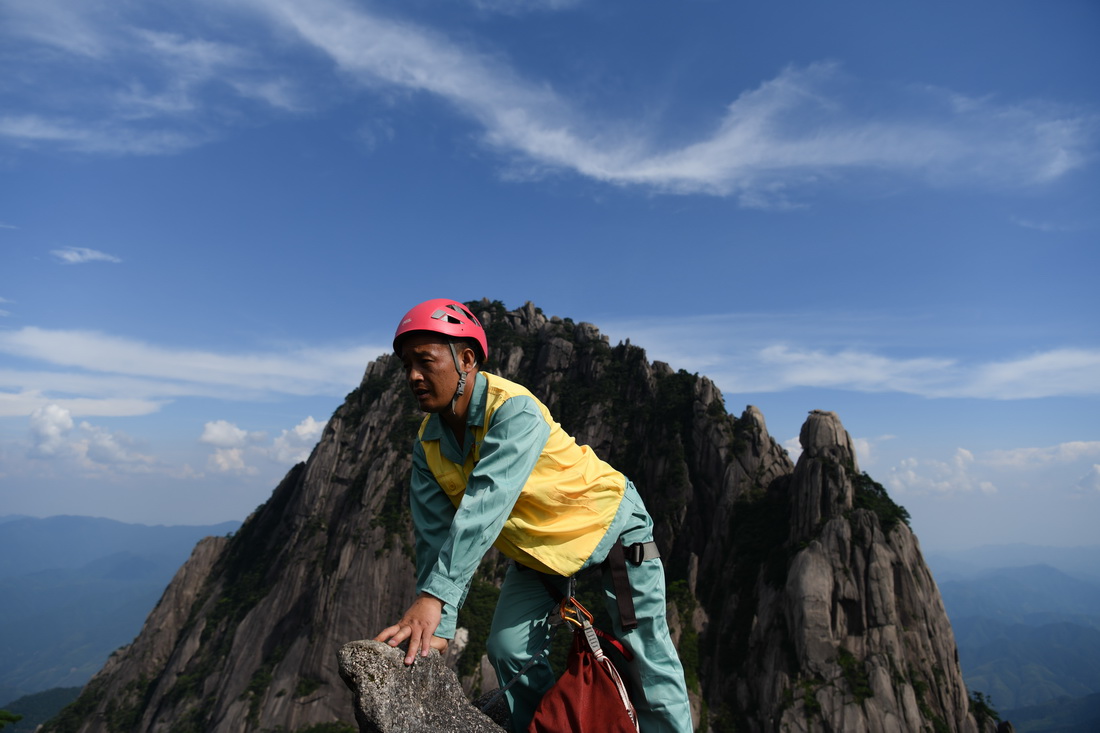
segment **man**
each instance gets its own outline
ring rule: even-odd
[[[457,613],[483,555],[492,544],[514,561],[503,583],[488,642],[488,654],[502,686],[509,682],[539,649],[553,601],[539,576],[540,572],[564,590],[566,579],[582,569],[604,563],[621,542],[639,562],[625,562],[630,594],[637,628],[624,628],[611,582],[605,582],[615,635],[635,656],[623,671],[631,681],[641,730],[646,733],[691,732],[692,724],[683,672],[666,624],[663,568],[652,543],[652,522],[632,482],[562,430],[544,405],[522,386],[480,370],[488,349],[485,332],[475,316],[460,302],[436,298],[417,305],[399,322],[393,348],[403,362],[409,386],[426,415],[414,444],[410,499],[416,537],[418,596],[400,620],[375,638],[394,646],[409,641],[406,665],[433,648],[443,651],[454,634]],[[541,698],[557,679],[543,658],[506,693],[515,731],[525,731]]]

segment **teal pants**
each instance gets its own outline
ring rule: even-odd
[[[664,571],[660,558],[636,564],[626,562],[639,626],[631,631],[623,631],[610,578],[605,575],[604,590],[608,613],[613,620],[613,633],[634,655],[633,661],[617,665],[620,672],[629,682],[642,733],[692,733],[693,727],[683,670],[671,640],[666,620]],[[544,647],[549,633],[547,618],[555,604],[536,572],[512,566],[506,575],[494,616],[488,647],[488,655],[502,688]],[[530,669],[505,695],[511,712],[514,733],[526,731],[542,696],[553,686],[557,677],[544,657]],[[604,537],[588,565],[600,564],[617,537],[626,545],[652,540],[652,522],[633,486],[629,485],[616,521],[612,526],[615,536]],[[567,579],[557,578],[562,591],[566,590]]]

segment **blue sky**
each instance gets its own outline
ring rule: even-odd
[[[88,514],[157,525],[243,519],[308,450],[369,361],[386,351],[396,322],[409,306],[428,297],[489,298],[595,324],[614,341],[629,339],[655,358],[714,379],[733,413],[757,404],[775,437],[796,453],[798,430],[809,409],[834,409],[858,444],[860,465],[907,507],[926,551],[1004,542],[1058,545],[1095,544],[1100,517],[1099,148],[1100,5],[1093,2],[715,2],[228,0],[35,0],[0,9],[0,514]]]

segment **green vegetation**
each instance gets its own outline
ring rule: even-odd
[[[303,698],[308,696],[317,691],[323,684],[321,681],[308,677],[301,677],[297,684],[294,693],[294,698]]]
[[[848,473],[852,478],[855,490],[854,495],[854,507],[858,509],[867,509],[876,514],[884,533],[888,534],[899,521],[910,527],[910,515],[906,509],[892,500],[882,485],[874,480],[865,472],[856,475],[854,467],[849,467]]]
[[[979,731],[984,731],[988,723],[1000,722],[1001,718],[999,714],[992,706],[992,701],[979,691],[970,691],[968,697],[968,708],[970,713],[975,716]]]
[[[699,668],[700,664],[699,655],[699,636],[692,623],[692,619],[697,603],[695,597],[691,594],[686,580],[677,580],[668,585],[667,598],[676,605],[682,630],[677,650],[682,664],[684,668],[685,680],[689,689],[696,693],[700,693]]]
[[[929,689],[929,683],[919,675],[913,667],[909,666],[907,670],[908,679],[913,688],[920,712],[932,725],[933,733],[950,733],[951,729],[943,719],[933,711],[927,700],[927,696]],[[932,674],[938,678],[942,677],[943,673],[941,669],[935,668]]]
[[[837,661],[841,668],[843,677],[856,702],[861,704],[865,700],[873,696],[865,661],[859,660],[845,647],[839,647]]]
[[[820,716],[822,709],[820,702],[816,696],[817,689],[822,685],[818,680],[802,680],[799,684],[803,694],[801,699],[803,706],[803,711],[806,718],[809,719]]]
[[[43,730],[52,733],[75,733],[87,718],[91,717],[96,708],[105,696],[105,683],[101,680],[94,680],[86,686],[76,700],[62,709],[58,715],[46,723]]]
[[[141,675],[137,680],[132,681],[125,687],[121,696],[109,700],[105,711],[108,729],[113,732],[123,733],[136,729],[141,719],[141,715],[147,703],[154,687],[152,681]]]
[[[12,713],[8,710],[0,709],[0,729],[4,728],[7,724],[19,722],[23,719],[22,715]]]
[[[68,687],[66,688],[55,688],[21,697],[7,704],[7,710],[11,715],[22,715],[22,720],[16,723],[11,723],[9,730],[13,733],[32,733],[38,726],[56,716],[63,708],[76,700],[82,689],[78,687]]]

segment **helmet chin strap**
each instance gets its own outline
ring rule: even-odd
[[[455,393],[451,401],[451,406],[452,414],[457,415],[457,403],[460,397],[464,394],[468,372],[462,370],[454,341],[448,343],[454,362],[457,371],[459,375],[459,382]]]

